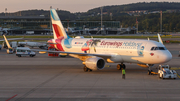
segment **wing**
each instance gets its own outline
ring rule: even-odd
[[[12,39],[7,39],[8,41],[11,40],[19,40],[24,38],[10,38]],[[2,40],[0,40],[1,41],[6,41],[4,39]]]
[[[42,53],[65,53],[69,55],[71,54],[81,56],[94,56],[101,57],[105,59],[113,57],[112,56],[112,54],[103,53],[99,54],[87,53],[71,52],[68,52],[58,51],[44,50],[31,49],[31,51],[34,51]]]

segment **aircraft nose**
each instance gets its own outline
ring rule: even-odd
[[[172,54],[168,51],[166,52],[162,55],[162,59],[163,61],[162,62],[164,63],[170,61],[172,58]]]

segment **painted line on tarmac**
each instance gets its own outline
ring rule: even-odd
[[[8,101],[12,99],[17,96],[17,94],[8,99],[5,101]]]
[[[171,67],[171,70],[179,70],[180,68],[180,67]]]
[[[180,78],[180,77],[177,72],[177,77]]]

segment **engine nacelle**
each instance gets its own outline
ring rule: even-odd
[[[104,59],[100,58],[101,57],[98,57],[94,58],[88,58],[84,63],[86,66],[87,67],[90,69],[95,70],[100,70],[104,68],[105,67],[105,63]]]

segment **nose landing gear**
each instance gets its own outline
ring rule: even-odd
[[[153,68],[154,64],[147,64],[148,68],[148,75],[152,75],[153,70],[152,72],[152,66]]]

